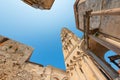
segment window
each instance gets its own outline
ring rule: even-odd
[[[67,67],[69,67],[69,64],[67,64]]]
[[[73,63],[72,59],[71,61],[70,59],[70,63]]]
[[[77,51],[77,55],[80,55],[80,53],[81,52]]]
[[[58,80],[60,79],[56,77],[52,77],[52,80]]]
[[[75,58],[77,57],[73,56],[73,60],[77,59]]]
[[[83,73],[83,70],[80,68],[79,68],[82,73]]]
[[[114,68],[117,72],[119,69],[114,63],[110,61],[110,57],[118,55],[116,53],[110,50],[106,52],[104,56],[105,59],[107,63],[108,63],[112,66],[113,70]],[[116,64],[117,63],[120,63],[119,60],[120,62],[120,59],[115,60]]]

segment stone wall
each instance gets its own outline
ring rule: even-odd
[[[61,70],[53,67],[51,66],[44,67],[40,64],[36,64],[36,63],[29,62],[29,59],[32,53],[33,49],[33,48],[30,47],[15,41],[2,36],[0,36],[0,80],[52,80],[50,79],[55,80],[68,80],[68,75],[67,77],[66,71]]]
[[[106,76],[105,73],[100,70],[101,69],[97,67],[101,67],[96,65],[94,59],[89,56],[84,50],[84,39],[79,39],[76,35],[66,28],[64,28],[63,30],[62,28],[61,36],[62,40],[63,52],[65,59],[66,70],[69,75],[70,80],[109,80],[104,76]],[[69,46],[74,45],[72,48]],[[70,41],[75,41],[71,43]],[[66,35],[68,36],[63,36]],[[69,36],[70,35],[72,36]],[[70,45],[67,45],[68,44]]]
[[[76,9],[75,14],[77,16],[76,19],[77,22],[76,22],[78,26],[76,27],[80,30],[83,31],[85,35],[84,40],[85,44],[84,45],[89,47],[86,48],[85,46],[85,50],[87,51],[89,50],[88,54],[93,55],[95,56],[91,56],[95,59],[96,59],[97,63],[99,63],[107,73],[108,74],[114,79],[117,77],[118,77],[118,73],[108,64],[104,58],[105,54],[108,50],[111,50],[115,52],[119,55],[120,51],[120,26],[119,28],[120,22],[120,15],[98,15],[90,16],[90,24],[88,27],[88,23],[84,23],[88,21],[83,19],[87,19],[83,16],[86,15],[86,11],[93,11],[90,13],[98,11],[103,11],[111,9],[120,9],[120,0],[76,0],[76,2],[74,8]],[[84,29],[85,27],[85,31]],[[104,66],[103,64],[104,62]]]
[[[85,10],[86,11],[92,10],[93,12],[98,11],[105,10],[109,9],[120,8],[120,0],[79,0],[77,6],[78,14],[79,18],[79,22],[78,20],[79,24],[78,29],[83,30],[84,25],[82,24],[84,23],[83,16],[85,14]],[[97,28],[99,29],[99,31],[106,34],[114,37],[120,39],[120,34],[119,36],[120,32],[120,26],[119,28],[120,22],[119,24],[120,20],[120,16],[118,15],[113,16],[115,15],[110,16],[112,15],[105,15],[103,16],[92,16],[90,20],[90,29],[93,30]]]
[[[50,9],[52,6],[54,2],[54,0],[22,0],[22,1],[31,6],[35,8],[44,9]]]

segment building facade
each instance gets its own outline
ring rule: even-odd
[[[110,50],[111,50],[117,53],[113,56],[109,56],[110,61],[120,68],[120,63],[118,62],[119,61],[115,62],[120,59],[120,26],[119,28],[120,22],[120,0],[76,0],[75,4],[74,5],[74,9],[77,29],[78,29],[84,33],[84,35],[82,39],[78,38],[76,35],[66,28],[63,28],[61,34],[62,46],[66,68],[66,71],[61,70],[53,67],[51,66],[43,67],[42,65],[29,62],[29,59],[32,53],[33,49],[33,48],[30,47],[10,39],[2,36],[0,36],[0,80],[120,80],[118,72],[113,69],[106,61],[104,58],[105,53]],[[31,6],[35,8],[46,9],[50,9],[54,1],[55,0],[22,0],[26,3]]]
[[[76,35],[66,28],[65,27],[62,31],[61,35],[63,48],[64,57],[66,66],[66,71],[69,75],[69,79],[72,80],[112,80],[111,75],[110,77],[108,72],[107,74],[104,69],[95,61],[94,60],[85,50],[84,47],[85,47],[84,44],[84,39],[81,39],[76,36]],[[111,73],[114,77],[115,75],[115,78],[119,76],[116,76],[116,74],[112,74],[112,72],[111,70]]]
[[[80,31],[84,32],[84,44],[85,52],[88,54],[104,69],[106,75],[107,74],[112,78],[109,80],[117,78],[118,77],[118,73],[112,68],[110,64],[107,63],[104,57],[106,53],[106,52],[111,50],[115,52],[116,54],[117,55],[109,56],[110,61],[115,64],[118,68],[120,68],[119,63],[115,60],[119,60],[120,59],[119,55],[120,57],[120,26],[119,28],[120,22],[120,1],[118,0],[76,0],[76,1],[74,5],[74,10],[76,22],[76,26]]]
[[[68,80],[68,77],[66,71],[61,70],[51,66],[47,66],[45,67],[39,64],[34,63],[30,62],[29,63],[29,59],[32,53],[33,49],[33,48],[30,47],[15,41],[5,37],[1,36],[0,37],[0,80]]]

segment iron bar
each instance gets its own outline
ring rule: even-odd
[[[119,69],[120,67],[119,63],[118,63],[114,61],[120,59],[120,55],[116,55],[108,57],[112,63],[114,63]]]
[[[89,33],[90,29],[90,17],[91,11],[86,11],[85,15],[83,16],[84,18],[84,37],[85,41],[86,49],[89,49],[89,36],[88,36],[90,32]]]
[[[90,39],[91,38],[102,45],[111,50],[112,50],[118,54],[120,54],[120,48],[119,48],[114,45],[110,44],[110,43],[96,37],[92,35],[89,35]]]
[[[98,67],[102,72],[103,73],[104,73],[106,77],[110,80],[114,80],[112,79],[113,77],[112,76],[114,75],[110,75],[109,72],[111,71],[106,70],[110,67],[106,67],[108,66],[103,62],[102,61],[102,60],[97,57],[92,51],[88,50],[86,50],[88,51],[84,50],[90,57],[93,61],[93,64],[94,62],[97,67],[98,65]]]
[[[92,12],[91,13],[91,14],[89,15],[94,16],[98,15],[96,16],[101,15],[120,15],[120,8],[116,8],[112,9],[104,10]]]

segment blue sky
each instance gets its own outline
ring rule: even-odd
[[[109,58],[107,57],[117,55],[116,53],[110,50],[107,52],[106,53],[104,57],[107,62],[116,70],[120,70],[119,69],[117,66],[110,62]],[[118,60],[117,59],[117,61],[118,61]]]
[[[33,47],[35,49],[32,56],[31,57],[30,61],[45,65],[51,65],[64,70],[65,68],[63,56],[61,40],[60,36],[61,30],[63,27],[67,27],[68,28],[78,35],[80,38],[82,35],[82,33],[76,29],[74,16],[73,7],[75,0],[56,0],[51,10],[43,10],[35,9],[22,2],[21,0],[0,0],[1,5],[0,6],[0,34],[8,37],[15,40]]]
[[[35,9],[22,2],[21,0],[0,0],[1,3],[0,8],[0,34],[25,44],[33,47],[34,49],[33,55],[31,56],[30,61],[37,63],[42,64],[45,66],[47,65],[51,65],[58,68],[65,70],[65,68],[63,56],[61,40],[60,36],[61,30],[64,27],[66,27],[73,31],[77,36],[82,37],[83,34],[79,31],[76,28],[74,16],[73,7],[75,0],[57,0],[55,1],[53,7],[52,6],[51,10],[43,10]],[[109,54],[114,55],[115,53],[111,51],[105,55],[105,59],[109,62],[110,62],[107,58],[107,57]],[[116,70],[118,68],[114,66]]]

